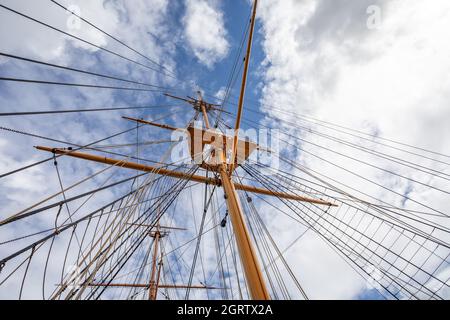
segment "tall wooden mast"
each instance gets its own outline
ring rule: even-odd
[[[238,134],[239,132],[248,73],[256,16],[258,0],[254,2],[249,36],[245,61],[240,95],[233,142],[231,160],[229,170],[226,160],[226,148],[224,147],[220,152],[221,163],[219,169],[220,174],[226,196],[226,200],[236,238],[237,245],[251,297],[254,300],[269,300],[270,297],[253,244],[252,244],[240,201],[231,177],[235,167],[235,163],[237,159],[238,143]]]
[[[150,276],[149,295],[149,300],[156,300],[157,296],[157,288],[158,290],[157,281],[157,266],[158,256],[159,242],[161,235],[159,222],[157,226],[155,233],[151,235],[154,239],[153,243],[154,247],[152,259],[152,263]]]
[[[231,219],[236,239],[238,249],[241,259],[250,294],[253,300],[269,300],[270,298],[264,279],[262,275],[261,268],[253,245],[251,241],[240,201],[233,182],[228,175],[224,153],[222,150],[221,155],[223,161],[219,170],[226,198],[227,205]]]
[[[242,208],[236,189],[231,177],[235,167],[235,161],[237,160],[238,142],[238,136],[245,92],[251,52],[258,0],[254,2],[249,36],[245,60],[237,118],[236,120],[235,133],[232,146],[232,153],[230,165],[227,164],[226,152],[227,148],[225,144],[226,140],[222,139],[223,143],[222,148],[214,151],[218,157],[219,161],[217,169],[220,175],[225,194],[226,202],[231,219],[236,239],[237,245],[252,300],[268,300],[270,298],[256,253],[249,234]],[[199,92],[200,106],[203,116],[206,129],[210,129],[209,121],[204,102]]]

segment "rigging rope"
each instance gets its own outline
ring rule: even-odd
[[[103,51],[113,55],[122,59],[140,66],[153,71],[159,72],[158,70],[150,66],[141,63],[118,53],[95,44],[91,42],[57,28],[39,20],[13,9],[4,5],[0,4],[0,8],[4,9],[20,16],[24,18],[39,24],[60,33],[72,38],[89,45]]]
[[[91,22],[72,11],[67,8],[58,2],[54,0],[49,0],[52,2],[56,5],[75,16],[89,25],[120,44],[126,47],[132,51],[137,54],[154,64],[170,73],[171,75],[164,74],[171,77],[176,77],[176,75],[171,71],[166,68],[166,67],[159,63],[133,48],[109,33],[108,33],[102,29]]]

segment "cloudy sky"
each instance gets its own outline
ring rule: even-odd
[[[245,107],[267,113],[267,118],[244,111],[244,117],[274,127],[273,116],[291,122],[293,113],[323,120],[446,155],[450,154],[450,107],[450,43],[448,39],[450,4],[447,0],[436,0],[431,3],[418,0],[260,0],[259,10]],[[49,0],[0,0],[1,4],[100,46],[157,69],[140,66],[28,20],[4,8],[0,7],[0,52],[144,82],[175,89],[179,95],[193,95],[200,89],[210,98],[220,95],[226,87],[251,10],[251,3],[246,0],[221,1],[217,0],[138,0],[130,1],[108,0],[60,0],[62,4],[156,62],[150,62],[85,23],[81,22]],[[122,115],[157,119],[171,111],[175,113],[165,123],[182,126],[193,116],[159,92],[132,92],[105,89],[67,88],[0,81],[0,112],[140,106],[165,106],[148,110],[32,117],[0,117],[0,127],[20,130],[75,143],[85,144],[131,127],[121,119]],[[354,271],[319,239],[309,233],[285,254],[298,271],[299,277],[311,298],[332,298],[349,299],[378,297]],[[51,163],[0,180],[0,217],[4,218],[60,189]],[[429,204],[438,209],[446,210],[447,196],[404,181],[322,150],[308,149],[320,156],[394,189],[399,193]],[[115,82],[38,65],[0,56],[0,76],[40,80],[117,86]],[[0,175],[46,157],[31,147],[49,142],[0,131]],[[386,192],[313,157],[287,148],[288,155],[314,170],[396,205],[405,206],[405,200]],[[65,184],[69,185],[103,167],[63,160]],[[264,214],[278,236],[280,248],[286,248],[302,229],[289,228],[289,220],[280,219],[276,225]],[[393,167],[378,159],[375,164],[440,188],[446,187],[444,181]],[[421,164],[449,174],[448,165],[421,159]],[[115,139],[115,143],[126,143],[136,138],[136,131]],[[161,139],[161,134],[141,130],[141,139]],[[284,128],[293,135],[305,137],[298,129]],[[230,100],[236,103],[237,85]],[[228,110],[234,113],[236,106],[230,103]],[[261,204],[261,208],[271,212],[269,208]],[[150,152],[160,156],[157,149]]]

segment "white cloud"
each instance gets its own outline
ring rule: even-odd
[[[264,64],[263,99],[265,103],[287,111],[311,116],[359,130],[374,132],[382,136],[446,154],[450,153],[448,138],[450,134],[449,119],[450,46],[445,34],[450,28],[450,22],[447,18],[450,8],[448,1],[436,1],[431,4],[420,1],[335,1],[311,0],[303,1],[287,0],[283,1],[262,1],[259,10],[259,16],[262,23],[263,47],[266,58]],[[365,287],[356,277],[350,283],[347,276],[353,272],[349,267],[338,263],[339,258],[331,262],[327,253],[317,254],[323,250],[318,244],[310,243],[297,248],[304,257],[296,259],[301,268],[311,271],[306,275],[316,279],[316,286],[310,286],[311,295],[318,297],[351,298]],[[402,194],[408,192],[410,197],[447,212],[448,196],[394,176],[308,144],[302,144],[301,147],[335,164],[369,178]],[[419,206],[387,191],[340,170],[333,166],[305,153],[299,153],[297,161],[325,175],[392,204],[418,210]],[[294,130],[289,131],[294,135],[395,172],[445,189],[445,183],[420,172],[390,163],[325,139],[316,137],[303,130]],[[381,28],[372,31],[367,28],[367,8],[374,4],[381,8],[382,23]],[[339,275],[325,281],[315,278],[315,265],[328,264],[330,274]],[[448,167],[409,155],[407,160],[448,173]],[[266,106],[266,111],[275,116],[305,126],[309,125]],[[337,133],[313,125],[316,130],[332,135]],[[364,146],[381,151],[376,145],[368,145]],[[352,288],[345,292],[339,291],[341,287]],[[392,150],[388,150],[391,154],[399,155]],[[412,192],[407,191],[412,185]]]
[[[223,87],[221,87],[214,95],[214,97],[220,100],[226,99],[225,98],[225,96],[227,92],[226,91],[227,88]]]
[[[185,31],[185,36],[190,48],[200,62],[210,68],[227,56],[230,48],[227,38],[227,32],[225,28],[223,14],[216,0],[186,0],[186,12],[183,20]]]

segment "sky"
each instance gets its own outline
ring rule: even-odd
[[[443,154],[450,155],[450,111],[448,104],[450,97],[450,43],[448,39],[450,4],[447,0],[435,0],[432,4],[418,0],[401,1],[397,0],[260,0],[243,118],[273,127],[280,125],[272,117],[292,121],[291,113],[305,115]],[[0,52],[127,78],[176,89],[178,94],[193,96],[200,89],[208,100],[219,97],[226,87],[251,11],[251,2],[246,0],[136,0],[132,1],[94,0],[60,0],[63,4],[164,67],[165,72],[177,75],[172,77],[126,61],[92,46],[70,38],[0,8]],[[129,128],[130,124],[120,118],[124,115],[154,119],[173,111],[173,116],[160,121],[182,127],[193,115],[159,92],[128,92],[116,90],[81,88],[67,88],[0,81],[0,112],[140,106],[164,106],[150,110],[14,118],[0,117],[0,126],[83,144]],[[339,257],[312,233],[308,234],[285,254],[299,272],[301,280],[310,297],[320,299],[376,299],[381,297]],[[109,50],[131,57],[146,65],[150,62],[79,20],[48,0],[0,0],[0,4],[24,13]],[[60,188],[51,163],[0,180],[1,218],[30,205]],[[314,149],[315,154],[355,171],[397,191],[445,211],[448,196],[385,174],[326,151]],[[311,156],[283,145],[283,150],[289,157],[327,176],[400,206],[417,209],[414,204],[353,176]],[[0,76],[7,77],[111,85],[116,82],[36,65],[0,56]],[[0,173],[7,172],[46,157],[31,147],[49,142],[0,131]],[[271,220],[272,209],[261,203],[259,207],[276,235],[281,248],[285,248],[303,228],[291,228],[289,219]],[[64,183],[68,185],[103,168],[99,165],[67,161],[63,159]],[[445,181],[395,167],[377,158],[376,165],[445,189]],[[160,139],[168,137],[162,133],[140,129],[140,139]],[[420,164],[448,174],[447,165],[422,159]],[[116,139],[114,143],[126,143],[136,138],[136,131]],[[292,135],[316,140],[297,129],[283,127]],[[147,156],[161,156],[160,149],[149,149]],[[237,102],[239,78],[230,101]],[[251,113],[249,109],[263,111],[268,117]],[[340,147],[339,152],[350,153],[351,149]],[[236,105],[229,104],[228,110],[235,112]],[[117,173],[116,179],[130,173]],[[84,187],[94,187],[100,180]],[[92,207],[102,202],[96,198]],[[412,156],[410,160],[418,163],[419,159]],[[250,123],[244,122],[243,127],[248,128]]]

